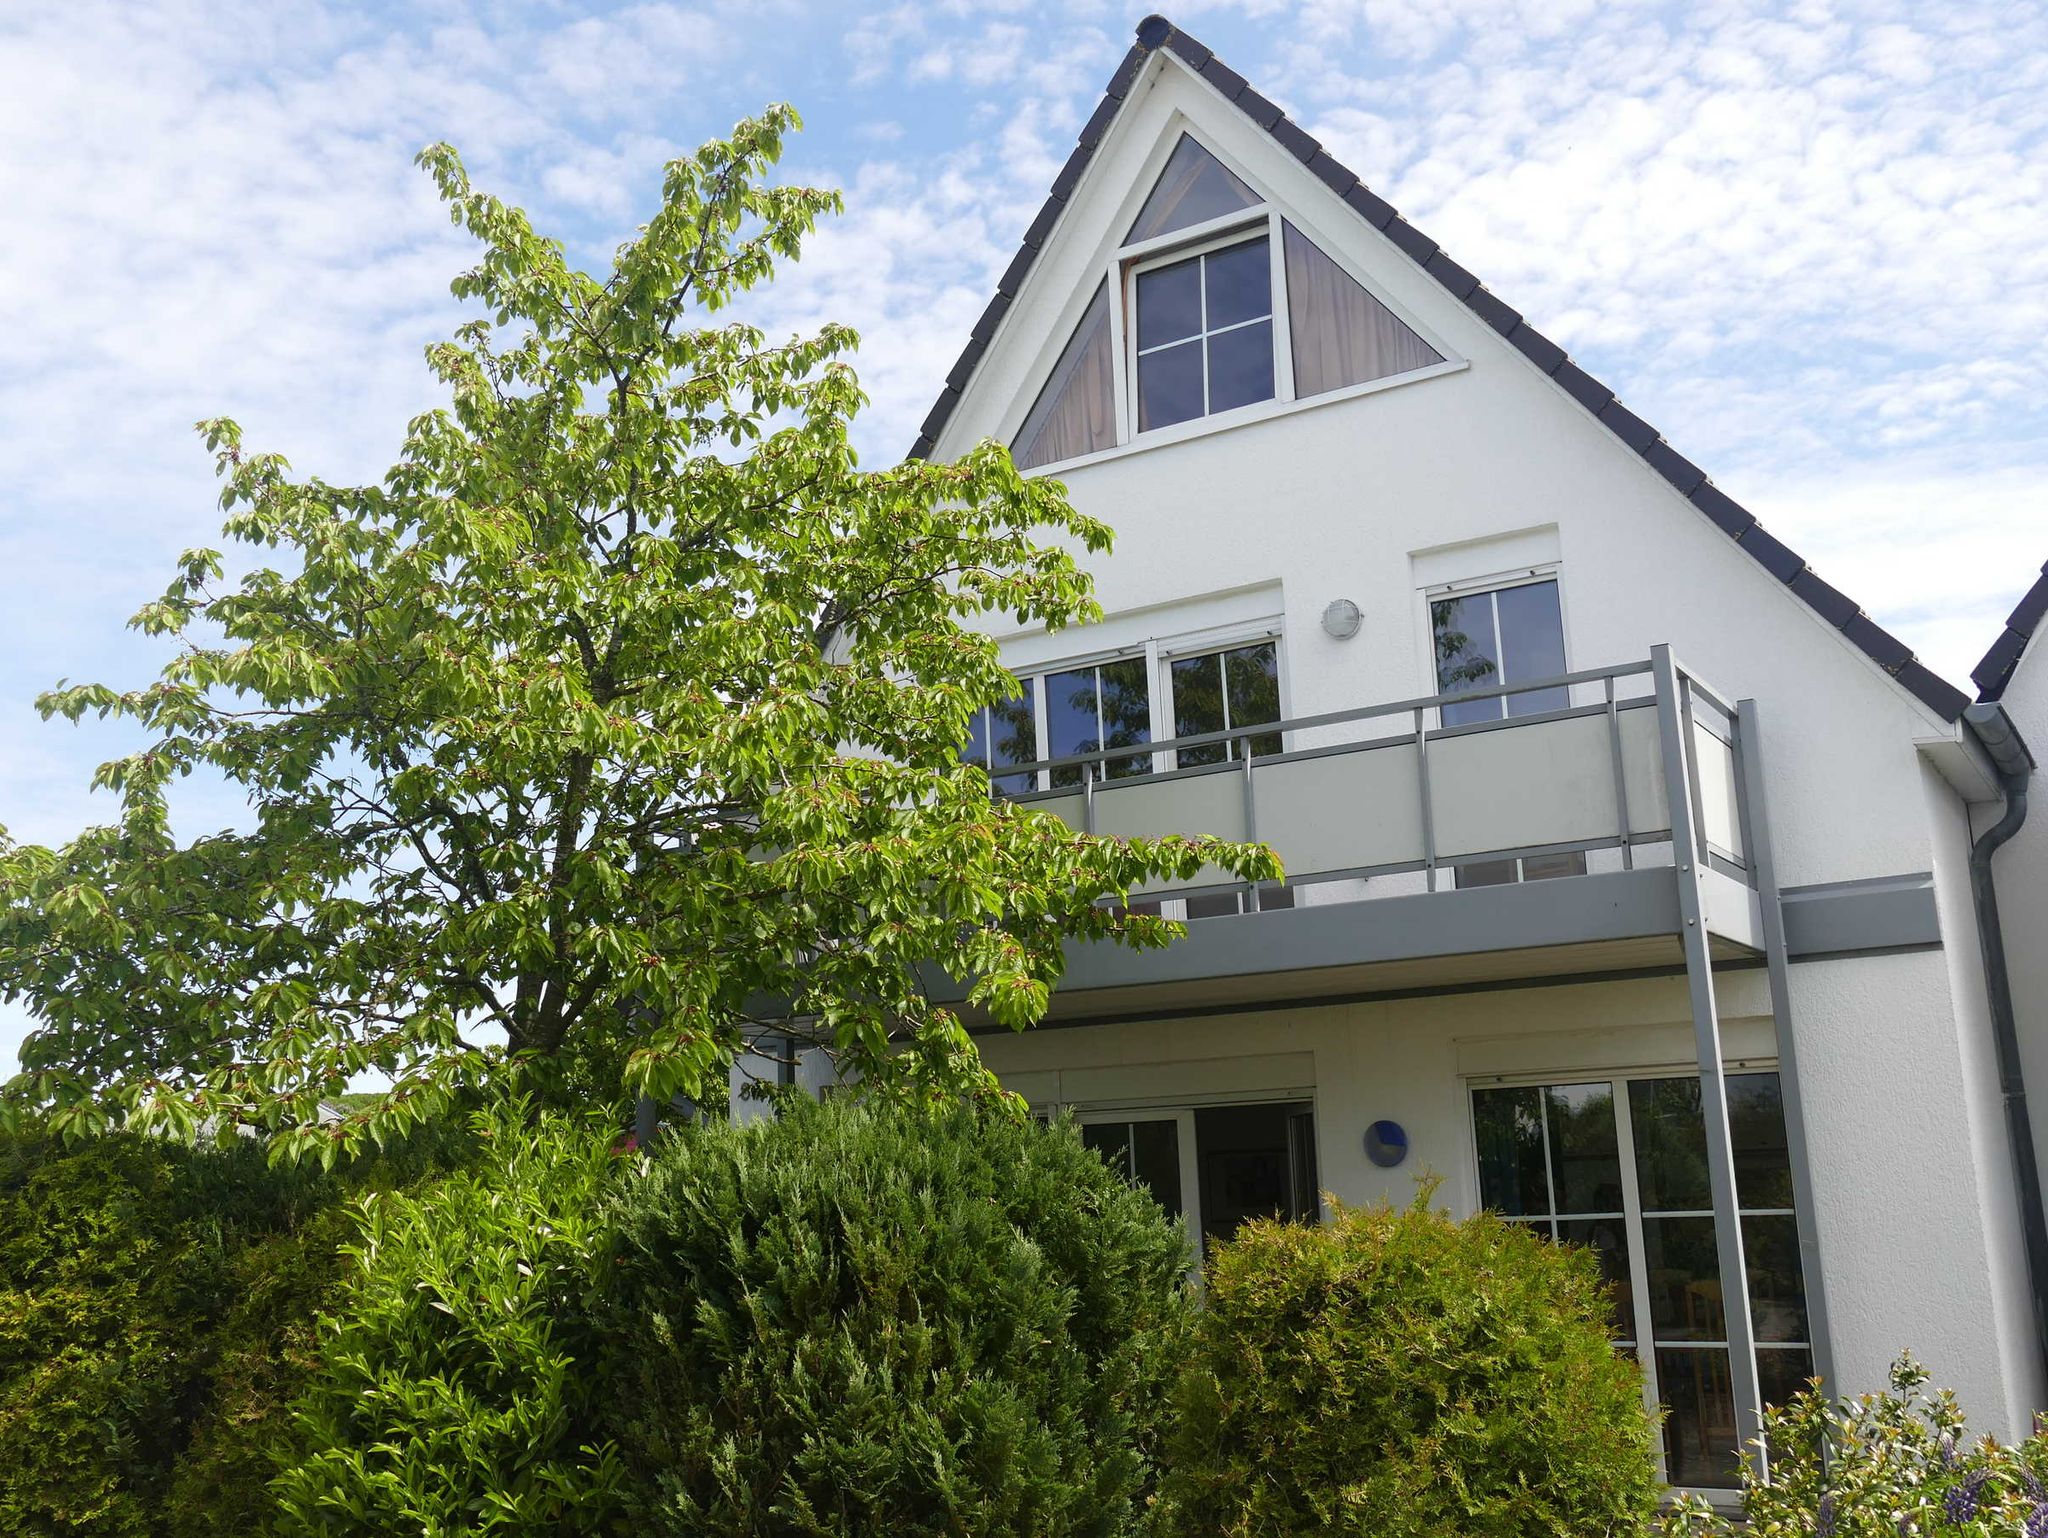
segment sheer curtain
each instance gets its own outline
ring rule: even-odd
[[[1017,466],[1026,469],[1112,448],[1116,442],[1113,364],[1110,340],[1108,285],[1105,281],[1095,294],[1012,445]]]
[[[1283,221],[1285,262],[1296,397],[1302,398],[1443,362],[1440,355],[1291,224]]]

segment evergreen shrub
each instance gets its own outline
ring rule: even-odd
[[[617,1390],[600,1379],[592,1310],[619,1156],[606,1129],[594,1121],[535,1112],[515,1100],[473,1119],[478,1147],[460,1168],[413,1188],[372,1192],[353,1208],[358,1235],[344,1248],[352,1263],[316,1342],[318,1362],[297,1405],[298,1458],[277,1479],[280,1533],[327,1538],[488,1534],[580,1538],[619,1531],[622,1470],[618,1456],[592,1430],[592,1402]]]
[[[2039,1432],[2015,1447],[1968,1437],[1961,1409],[1949,1391],[1929,1392],[1927,1371],[1908,1356],[1893,1366],[1889,1391],[1836,1402],[1813,1386],[1765,1415],[1770,1480],[1762,1480],[1751,1456],[1744,1456],[1742,1515],[1732,1519],[1696,1499],[1688,1502],[1665,1523],[1666,1538],[1824,1538],[2048,1538],[2048,1437]]]
[[[787,1100],[776,1120],[690,1128],[666,1140],[623,1198],[609,1330],[619,1355],[606,1406],[640,1491],[635,1530],[651,1534],[1108,1535],[1134,1531],[1145,1515],[1167,1376],[1167,1336],[1187,1308],[1181,1229],[1084,1147],[1070,1126],[1044,1127],[991,1108],[893,1108]]]
[[[1601,1535],[1639,1532],[1655,1510],[1653,1425],[1643,1403],[1638,1369],[1609,1345],[1608,1307],[1590,1255],[1547,1243],[1489,1213],[1458,1222],[1431,1209],[1427,1188],[1406,1208],[1339,1209],[1325,1226],[1253,1222],[1212,1257],[1203,1309],[1175,1393],[1176,1416],[1162,1511],[1166,1531],[1190,1535],[1518,1535]]]

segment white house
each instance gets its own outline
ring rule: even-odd
[[[1425,1173],[1456,1212],[1488,1206],[1600,1253],[1649,1396],[1667,1408],[1662,1471],[1675,1486],[1725,1487],[1756,1411],[1816,1371],[1844,1392],[1878,1386],[1899,1350],[1912,1349],[1991,1432],[2021,1433],[2048,1398],[2022,1205],[1969,871],[1975,834],[1999,819],[2023,747],[1996,708],[1977,712],[1582,370],[1191,36],[1148,17],[950,375],[912,453],[944,460],[991,436],[1117,531],[1115,554],[1092,565],[1106,618],[1085,632],[1000,634],[1023,697],[988,714],[970,747],[1004,792],[1101,833],[1204,831],[1271,842],[1287,863],[1286,885],[1257,893],[1217,884],[1147,895],[1192,922],[1187,939],[1156,954],[1076,948],[1046,1025],[982,1036],[984,1059],[1037,1108],[1063,1108],[1201,1236],[1263,1211],[1313,1217],[1319,1190],[1351,1203],[1409,1199]],[[2048,1075],[2048,946],[2026,951],[2036,1080]],[[2038,736],[2048,737],[2048,662],[2025,667]]]

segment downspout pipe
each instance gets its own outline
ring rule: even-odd
[[[2036,1155],[1992,863],[1996,852],[2019,832],[2027,817],[2029,787],[2036,763],[2002,704],[1981,701],[1964,709],[1963,723],[1983,748],[1996,773],[2004,799],[2002,817],[1973,842],[1969,860],[1972,891],[1983,962],[2001,1092],[2014,1168],[2015,1182],[2039,1355],[2048,1374],[2048,1208],[2044,1208],[2042,1181]]]

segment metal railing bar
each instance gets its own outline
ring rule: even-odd
[[[1633,870],[1633,853],[1630,841],[1630,818],[1622,740],[1613,679],[1605,682],[1604,713],[1607,721],[1611,768],[1617,809],[1617,829],[1625,870]]]
[[[1427,892],[1434,893],[1438,888],[1430,769],[1427,752],[1428,736],[1426,714],[1427,707],[1417,705],[1413,710],[1417,756],[1417,781],[1419,794],[1423,864]]]
[[[1623,664],[1468,691],[1432,695],[1253,725],[1235,725],[1217,731],[1094,750],[1055,758],[1000,766],[1002,775],[1019,775],[1235,741],[1243,738],[1309,730],[1462,703],[1649,673],[1649,662]],[[1550,717],[1597,713],[1597,705],[1521,717],[1431,729],[1441,734],[1537,723]],[[1640,697],[1645,704],[1653,702],[1653,697]]]

